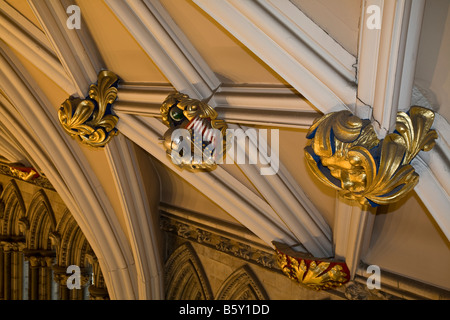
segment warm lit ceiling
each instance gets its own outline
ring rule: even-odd
[[[369,252],[362,260],[368,264],[376,264],[389,271],[450,290],[450,278],[445,272],[450,266],[449,243],[417,195],[413,192],[408,198],[379,212],[376,218]],[[246,85],[259,86],[263,85],[291,87],[286,81],[194,3],[188,0],[160,0],[162,4],[177,25],[212,70],[221,83],[227,85]],[[83,21],[82,27],[88,29],[96,44],[106,68],[118,74],[124,83],[155,84],[170,84],[166,77],[105,2],[98,0],[76,0],[81,9]],[[326,222],[333,228],[336,196],[334,191],[318,183],[307,170],[303,157],[303,151],[306,141],[306,130],[295,128],[278,128],[280,132],[280,161],[321,213]],[[336,5],[334,1],[321,1],[315,2],[298,0],[292,2],[328,33],[354,57],[358,52],[358,40],[360,0],[347,0]],[[239,224],[239,222],[195,188],[161,163],[149,156],[155,164],[161,183],[161,201],[177,206],[183,207],[226,221]],[[46,75],[28,60],[26,52],[16,52],[17,56],[48,98],[55,112],[68,95],[57,83]],[[115,208],[120,208],[117,193],[109,173],[101,164],[105,159],[102,152],[82,149]],[[442,39],[442,51],[437,52],[438,61],[435,67],[436,72],[431,74],[431,88],[439,87],[438,79],[448,88],[448,55],[449,41],[450,11],[446,19],[440,21],[446,26]],[[224,169],[258,196],[262,198],[253,182],[236,165],[223,165]],[[41,28],[26,0],[6,1],[37,27]],[[419,72],[421,77],[426,74],[424,53],[422,48]],[[439,91],[438,102],[449,102],[448,96]],[[442,108],[444,116],[450,108]],[[118,217],[124,227],[124,217]],[[324,7],[328,8],[326,12],[321,11]]]

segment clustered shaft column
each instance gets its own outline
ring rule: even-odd
[[[26,258],[29,262],[30,273],[29,280],[29,300],[51,300],[52,286],[52,282],[51,269],[53,262],[55,253],[51,251],[42,250],[34,252],[29,251],[25,253]]]
[[[22,299],[23,275],[23,250],[26,244],[20,239],[10,239],[8,240],[2,240],[0,247],[0,299],[7,300],[18,300]]]

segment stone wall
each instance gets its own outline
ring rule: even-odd
[[[201,264],[212,292],[213,300],[218,298],[224,285],[234,274],[243,268],[249,269],[255,279],[255,285],[259,286],[260,291],[263,291],[268,299],[273,300],[316,300],[329,299],[333,300],[346,298],[342,292],[333,290],[327,291],[317,291],[303,287],[297,283],[287,278],[277,267],[269,268],[253,263],[237,257],[233,254],[229,254],[219,250],[214,249],[194,241],[187,240],[183,238],[170,233],[166,233],[166,261],[169,259],[171,254],[179,247],[188,242],[195,252]],[[168,287],[166,291],[171,289]]]

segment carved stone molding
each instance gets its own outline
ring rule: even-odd
[[[98,75],[98,80],[97,84],[91,84],[88,95],[85,99],[71,97],[63,102],[58,114],[59,120],[64,130],[69,134],[83,143],[92,147],[102,147],[106,145],[112,137],[118,134],[116,127],[118,121],[118,117],[111,114],[111,104],[116,100],[118,91],[117,86],[119,79],[113,72],[103,70]]]
[[[269,248],[265,250],[256,247],[250,243],[246,243],[235,238],[233,239],[232,235],[225,236],[217,231],[211,229],[207,230],[204,226],[187,221],[181,221],[164,213],[161,214],[160,225],[162,230],[169,232],[188,240],[197,242],[219,251],[229,254],[246,261],[254,263],[269,269],[277,269],[276,254]]]
[[[55,253],[54,251],[46,250],[34,250],[26,249],[25,248],[24,253],[25,260],[29,261],[30,265],[31,268],[44,267],[52,267],[55,257]]]
[[[399,200],[415,187],[418,182],[419,177],[410,163],[413,158],[422,150],[427,151],[431,150],[435,144],[437,137],[436,131],[431,129],[434,119],[434,112],[426,108],[413,106],[408,113],[398,112],[395,132],[387,135],[383,140],[379,140],[372,125],[369,120],[362,120],[347,111],[343,111],[327,114],[317,120],[310,128],[307,134],[309,142],[305,149],[305,155],[308,166],[319,181],[339,191],[342,196],[347,199],[357,201],[361,204],[374,206],[386,204]]]
[[[392,300],[396,298],[393,296],[376,289],[369,289],[366,285],[353,281],[351,281],[345,285],[345,297],[350,300]]]
[[[210,286],[202,265],[197,255],[189,242],[185,242],[174,251],[166,262],[165,269],[166,299],[171,300],[211,300],[213,297]]]
[[[23,251],[26,246],[26,243],[22,241],[1,241],[0,243],[0,247],[2,247],[4,252],[16,251],[19,252]]]
[[[49,190],[55,191],[54,187],[52,185],[49,181],[44,175],[40,174],[36,173],[36,171],[34,168],[27,168],[27,170],[31,170],[28,172],[35,172],[36,174],[31,177],[32,178],[27,179],[23,179],[19,176],[12,170],[11,169],[12,167],[8,165],[0,163],[0,174],[24,181]]]
[[[249,266],[245,265],[235,271],[227,278],[219,289],[216,298],[218,300],[268,300],[268,296],[265,290],[259,281],[253,273]]]

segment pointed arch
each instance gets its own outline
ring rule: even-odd
[[[22,195],[15,180],[11,180],[1,194],[0,200],[1,204],[0,219],[0,299],[9,300],[20,300],[23,294],[22,286],[23,266],[23,250],[25,246],[25,235],[27,223],[26,216],[26,209]]]
[[[27,234],[27,248],[30,250],[51,250],[51,240],[50,236],[56,229],[56,221],[52,207],[44,190],[41,189],[37,191],[33,197],[27,212],[27,219],[30,223],[29,230]]]
[[[211,300],[213,297],[211,289],[202,265],[193,247],[189,242],[185,242],[174,251],[166,263],[166,272],[165,276],[166,290],[166,299],[171,300]]]
[[[55,242],[57,242],[56,249],[57,247],[57,262],[59,266],[67,267],[71,265],[77,265],[81,268],[84,268],[86,264],[87,253],[92,250],[90,247],[88,242],[74,218],[68,209],[67,209],[57,226],[56,231],[52,236]]]
[[[64,133],[52,110],[48,109],[51,104],[46,96],[12,50],[5,44],[0,41],[0,85],[2,93],[0,97],[0,104],[1,122],[11,131],[24,138],[22,146],[29,151],[31,156],[42,170],[77,220],[95,252],[107,276],[105,280],[111,288],[112,297],[118,299],[132,299],[136,297],[135,287],[136,281],[132,281],[133,273],[133,257],[124,231],[122,230],[114,208],[104,189],[100,185],[96,176],[86,157],[79,146],[68,136]]]
[[[268,300],[267,294],[265,290],[253,272],[248,265],[244,265],[235,271],[227,278],[219,289],[216,298],[218,300]]]
[[[21,193],[17,184],[15,180],[10,180],[9,184],[5,188],[1,195],[1,201],[3,204],[3,211],[0,217],[0,221],[1,225],[0,234],[4,237],[20,237],[24,235],[25,230],[24,226],[28,225],[27,224],[26,215],[26,209],[24,201]]]
[[[90,299],[109,299],[108,292],[98,259],[95,254],[84,234],[69,210],[67,208],[58,224],[55,231],[51,235],[52,241],[56,249],[56,263],[53,267],[56,281],[60,283],[60,299],[65,300],[69,299],[76,300],[84,299],[89,289]],[[79,266],[82,274],[81,282],[83,289],[69,291],[66,284],[67,276],[66,269],[72,265]]]
[[[25,258],[29,263],[28,278],[28,285],[30,286],[29,295],[29,299],[36,300],[48,300],[52,299],[52,293],[54,290],[52,284],[53,279],[51,266],[54,262],[55,253],[52,245],[50,236],[56,227],[56,220],[49,200],[45,192],[40,188],[33,196],[30,204],[26,213],[26,250],[24,250]]]

